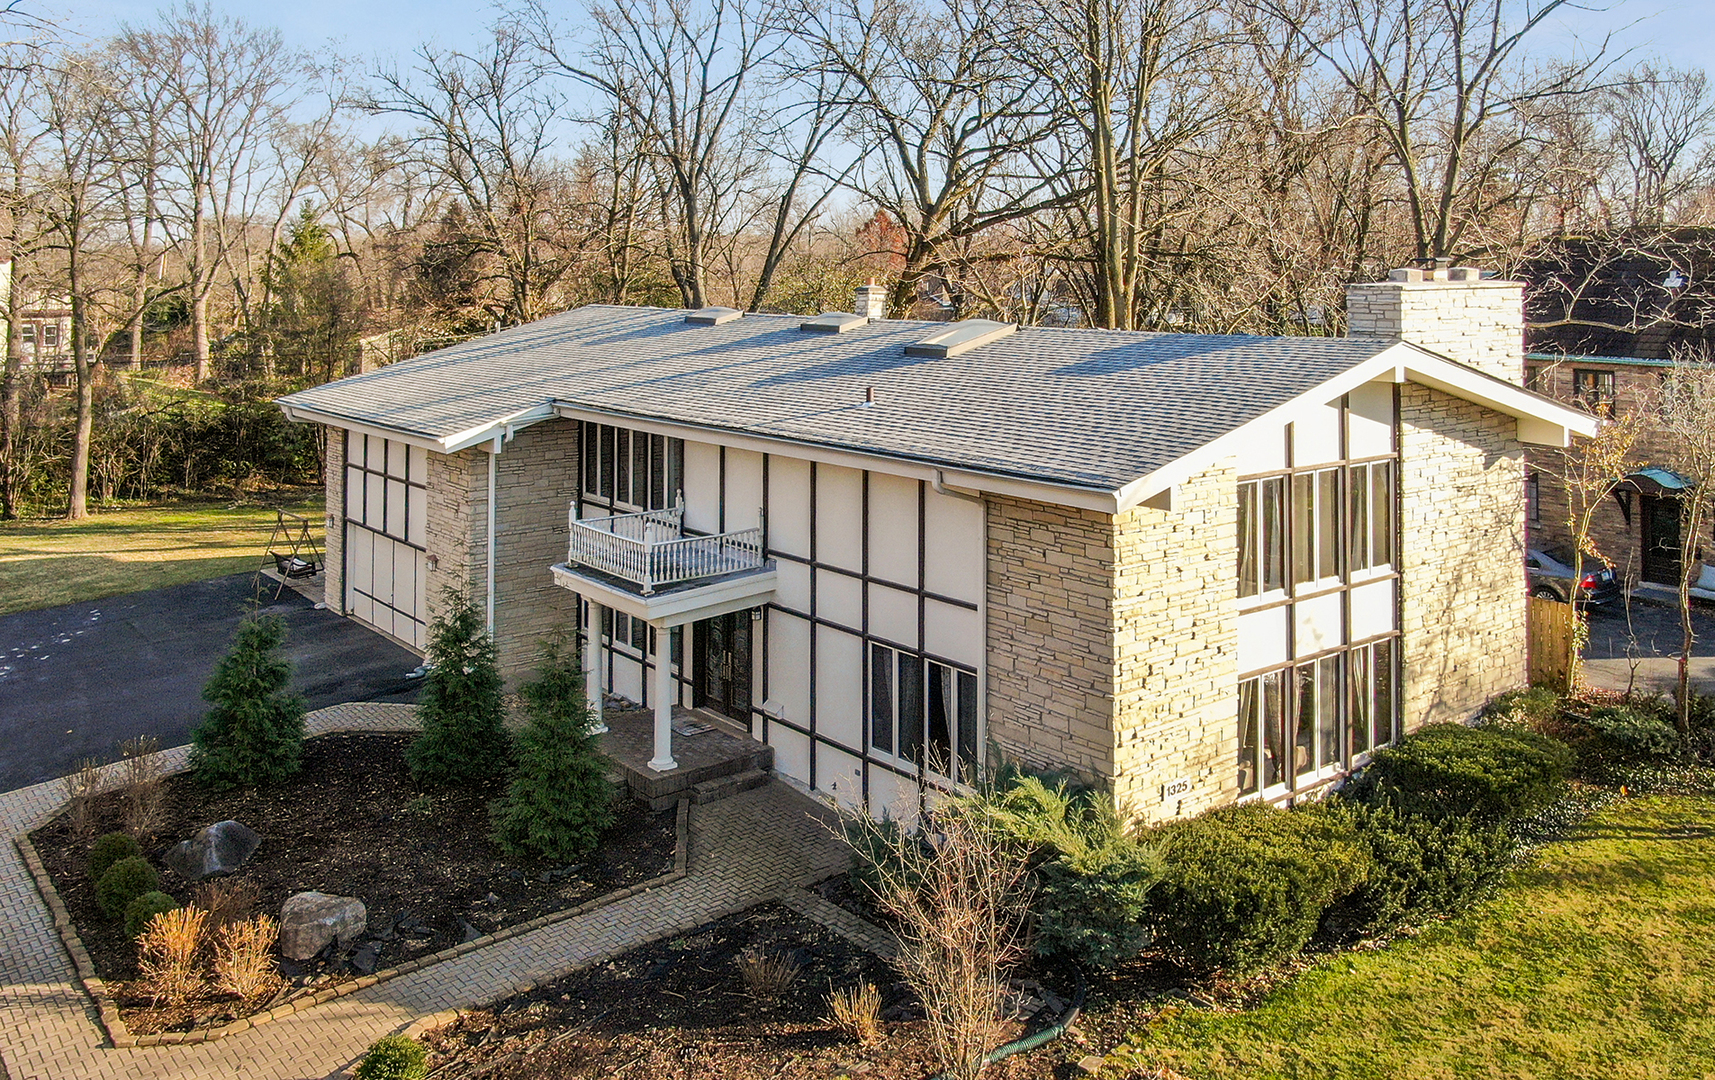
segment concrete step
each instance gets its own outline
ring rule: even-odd
[[[770,773],[761,769],[754,769],[696,783],[691,789],[692,802],[700,805],[730,797],[766,784],[770,778]]]

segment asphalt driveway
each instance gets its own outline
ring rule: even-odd
[[[201,582],[0,617],[0,792],[63,776],[86,756],[105,762],[117,757],[117,742],[141,734],[158,735],[164,748],[183,744],[206,707],[199,693],[251,603],[252,575],[240,574]],[[294,687],[313,709],[351,700],[412,701],[420,685],[403,677],[421,662],[412,652],[287,590],[264,611],[282,616],[288,628],[284,650],[295,666]]]
[[[1678,610],[1674,607],[1634,600],[1628,609],[1592,612],[1589,619],[1590,637],[1585,653],[1585,676],[1592,685],[1615,690],[1634,690],[1649,693],[1671,693],[1677,685],[1677,661],[1682,639]],[[1693,608],[1694,643],[1688,672],[1694,689],[1702,693],[1715,693],[1715,610],[1702,606]]]

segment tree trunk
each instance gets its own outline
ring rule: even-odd
[[[20,385],[21,343],[14,314],[22,303],[22,291],[15,268],[10,280],[4,324],[7,345],[0,377],[0,520],[14,520],[17,516],[17,494],[18,480],[16,462],[18,428],[21,421]]]
[[[211,355],[208,328],[208,297],[207,292],[200,283],[193,280],[194,293],[191,307],[196,373],[196,381],[200,383],[205,381],[210,377],[211,369],[210,359]]]
[[[87,517],[87,493],[90,465],[93,409],[93,383],[90,360],[86,348],[85,309],[78,255],[74,244],[70,259],[69,277],[72,316],[71,330],[76,386],[76,413],[67,518],[77,520]]]

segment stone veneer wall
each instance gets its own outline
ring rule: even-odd
[[[495,635],[500,668],[512,683],[529,673],[537,660],[538,641],[558,627],[576,634],[576,596],[553,584],[549,567],[565,559],[568,540],[567,516],[580,476],[577,423],[553,419],[519,431],[498,457],[496,479]],[[443,589],[467,585],[478,608],[486,605],[488,482],[488,449],[475,446],[453,455],[429,454],[427,548],[440,564],[429,580],[428,599],[431,614],[441,611]]]
[[[1113,675],[1114,541],[1112,518],[1103,514],[1003,496],[987,497],[987,736],[1008,758],[1041,768],[1072,767],[1098,781],[1111,781],[1115,774]]]
[[[1347,295],[1348,334],[1353,337],[1399,338],[1517,384],[1524,382],[1522,283],[1490,280],[1439,281],[1391,281],[1348,286]]]
[[[325,441],[325,515],[323,599],[328,609],[344,615],[343,570],[345,447],[345,430],[337,427],[323,426]]]
[[[1179,485],[1170,512],[1139,506],[1114,517],[1116,545],[1115,797],[1124,814],[1149,821],[1192,815],[1237,798],[1237,588],[1236,471],[1230,460]],[[1190,791],[1164,800],[1163,784],[1181,779],[1190,781]]]
[[[1514,419],[1428,388],[1408,383],[1401,388],[1401,582],[1404,674],[1403,714],[1408,729],[1435,721],[1466,721],[1492,696],[1526,682],[1526,594],[1523,567],[1524,519],[1523,454]]]
[[[1116,517],[1001,496],[988,498],[988,736],[1009,757],[1040,768],[1071,767],[1112,786],[1123,814],[1149,820],[1191,813],[1232,800],[1236,783],[1236,541],[1235,474],[1228,463],[1182,484],[1171,512],[1138,507]],[[1191,792],[1164,803],[1160,785],[1177,777],[1193,780]]]

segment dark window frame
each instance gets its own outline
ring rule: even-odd
[[[1617,383],[1616,371],[1603,369],[1574,368],[1572,373],[1573,398],[1591,412],[1603,415],[1611,413],[1615,406]]]

